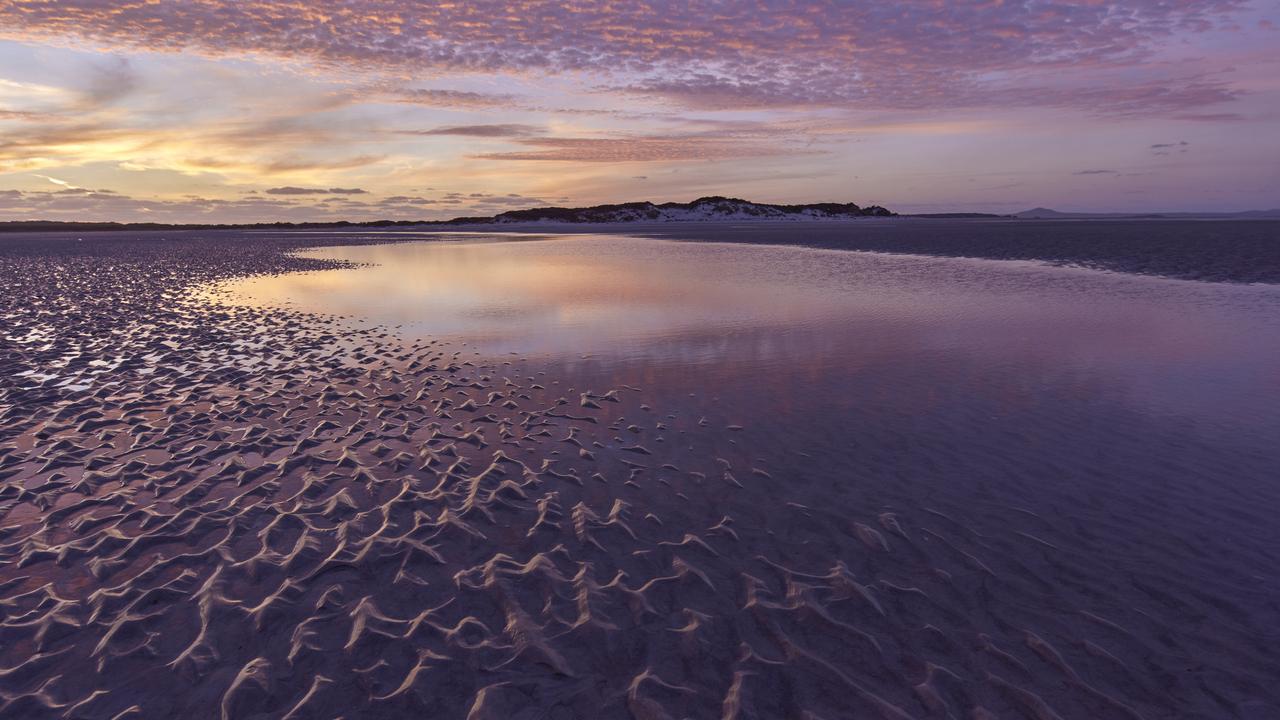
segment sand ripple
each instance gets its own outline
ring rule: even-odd
[[[7,240],[3,257],[4,377],[0,401],[0,717],[172,717],[763,718],[1040,718],[1265,717],[1280,707],[1274,628],[1275,580],[1222,573],[1208,589],[1192,569],[1231,549],[1210,535],[1197,547],[1115,547],[1112,561],[1124,571],[1099,573],[1096,551],[1122,532],[1106,526],[1073,527],[1003,503],[999,487],[975,514],[1001,518],[984,524],[946,488],[901,487],[899,500],[872,505],[800,503],[804,464],[765,463],[752,452],[753,428],[651,408],[643,388],[570,388],[521,359],[485,363],[465,351],[340,319],[203,304],[188,293],[195,283],[236,274],[317,267],[279,253],[300,241],[259,239],[229,253],[225,240]],[[689,434],[733,434],[721,456],[671,440],[681,422]],[[1152,545],[1162,542],[1157,519],[1134,517],[1150,527]],[[1173,560],[1160,568],[1142,562],[1157,550]],[[1263,568],[1275,553],[1241,549]],[[1225,510],[1203,509],[1217,523],[1233,522]]]

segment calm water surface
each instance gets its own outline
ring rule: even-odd
[[[1197,283],[1015,262],[899,256],[786,247],[681,242],[611,236],[513,237],[446,235],[451,241],[316,249],[305,255],[362,263],[367,267],[241,281],[231,287],[243,300],[356,317],[414,334],[466,342],[482,355],[539,357],[568,368],[633,378],[646,375],[679,385],[708,383],[742,414],[774,410],[830,412],[835,405],[880,402],[904,412],[924,412],[947,397],[1013,406],[1070,396],[1073,401],[1095,400],[1146,415],[1166,415],[1244,434],[1278,429],[1280,387],[1280,290],[1271,287]]]
[[[931,661],[988,707],[1023,706],[1027,717],[1273,717],[1280,674],[1279,525],[1280,402],[1280,289],[1167,280],[1021,263],[592,236],[510,240],[497,237],[314,250],[312,255],[367,264],[361,268],[248,280],[229,287],[239,301],[339,314],[425,338],[445,338],[475,364],[467,371],[523,387],[540,382],[578,411],[578,392],[620,389],[622,403],[603,408],[590,447],[614,480],[554,486],[591,507],[609,507],[621,497],[637,523],[672,538],[704,535],[731,518],[735,535],[712,552],[672,544],[703,567],[717,567],[718,619],[734,618],[718,662],[769,613],[794,614],[791,629],[748,641],[764,657],[784,657],[787,634],[866,674],[897,703],[910,706]],[[885,655],[850,658],[849,643],[828,632],[830,612],[850,613],[858,627],[875,628]],[[787,589],[766,612],[744,600],[754,578],[776,577],[778,565],[787,566]],[[508,448],[569,466],[578,451],[555,436],[544,448]],[[886,606],[857,615],[848,579],[871,583]],[[595,555],[593,562],[639,575],[648,553]],[[640,440],[652,451],[638,484],[626,485],[628,449]],[[1010,691],[1006,676],[1033,689],[1035,696]],[[645,634],[650,652],[670,638]],[[761,695],[781,698],[791,678]]]

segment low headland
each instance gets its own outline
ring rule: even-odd
[[[880,206],[832,202],[779,205],[711,195],[686,203],[635,202],[576,208],[544,207],[508,211],[491,216],[469,216],[440,221],[398,220],[229,224],[185,224],[51,221],[41,220],[0,222],[0,234],[134,232],[165,239],[187,231],[262,231],[319,230],[387,232],[386,242],[404,239],[387,231],[420,230],[426,232],[608,233],[651,236],[679,240],[792,245],[842,250],[1042,262],[1172,278],[1219,282],[1280,283],[1280,211],[1225,213],[1089,214],[1036,208],[1011,215],[966,212],[903,215]]]

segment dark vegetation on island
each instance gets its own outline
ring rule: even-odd
[[[853,203],[816,203],[787,205],[758,203],[735,198],[708,196],[686,203],[670,202],[666,203],[638,202],[602,205],[583,208],[549,207],[510,211],[480,221],[503,223],[535,222],[598,223],[660,221],[677,219],[754,218],[782,218],[787,217],[813,219],[872,217],[890,217],[896,214],[880,206],[861,207]],[[467,222],[477,220],[472,218],[460,218],[451,222]]]
[[[577,208],[549,207],[508,211],[492,216],[465,216],[442,221],[403,220],[312,222],[288,222],[221,224],[187,223],[183,224],[98,222],[73,222],[38,220],[0,222],[0,232],[27,232],[60,231],[81,232],[131,230],[181,230],[246,229],[253,230],[379,228],[427,225],[467,225],[497,223],[548,222],[585,223],[658,221],[679,213],[708,218],[749,216],[762,218],[793,216],[812,219],[868,217],[891,217],[897,214],[879,206],[861,207],[853,203],[816,203],[792,205],[775,205],[717,196],[698,198],[690,203],[665,203],[637,202]]]
[[[877,205],[863,207],[853,203],[824,202],[800,204],[768,204],[721,196],[706,196],[687,203],[642,201],[576,208],[544,207],[506,211],[492,216],[462,216],[446,220],[399,220],[304,222],[212,223],[134,223],[34,220],[0,221],[0,232],[34,232],[157,231],[233,229],[244,230],[333,229],[373,229],[398,227],[541,223],[587,224],[756,219],[835,220],[868,217],[895,217],[899,214]],[[1231,213],[1067,213],[1039,207],[1013,214],[974,212],[913,213],[903,217],[942,220],[969,219],[1077,220],[1131,220],[1186,219],[1191,220],[1230,219],[1245,220],[1280,219],[1280,209]]]
[[[1280,221],[1237,216],[1225,218],[1088,218],[1036,219],[975,213],[948,213],[902,217],[898,222],[871,223],[830,221],[834,217],[881,217],[894,214],[877,206],[862,208],[852,204],[764,205],[714,196],[689,203],[631,203],[576,209],[552,208],[512,211],[491,217],[463,217],[436,223],[397,221],[314,223],[262,223],[238,226],[105,223],[69,223],[42,221],[0,223],[0,231],[12,235],[0,248],[25,234],[28,241],[49,242],[57,234],[102,232],[103,238],[138,232],[143,242],[175,240],[197,231],[343,229],[377,230],[407,227],[442,229],[461,226],[505,232],[549,232],[537,222],[558,223],[555,233],[612,232],[683,240],[798,245],[818,248],[1007,260],[1028,260],[1174,278],[1221,282],[1280,283]],[[781,222],[743,222],[746,206],[760,212],[793,215]],[[672,209],[713,220],[720,214],[730,222],[670,222]],[[237,248],[260,237],[218,232],[211,236]],[[383,242],[424,237],[388,235]],[[651,212],[667,213],[664,219],[650,219]]]

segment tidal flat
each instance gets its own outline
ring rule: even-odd
[[[1152,251],[1152,223],[988,223],[895,224],[876,220],[841,230],[835,225],[639,229],[546,228],[525,232],[212,232],[13,235],[0,243],[0,717],[941,718],[1261,718],[1280,713],[1280,523],[1280,448],[1280,285],[1268,284],[1267,224],[1226,223],[1175,230],[1186,253]],[[1083,253],[1060,225],[1110,249],[1084,257],[1035,251],[1034,232]],[[1196,253],[1229,246],[1223,272],[1188,281]],[[886,228],[927,228],[895,245],[877,236]]]

